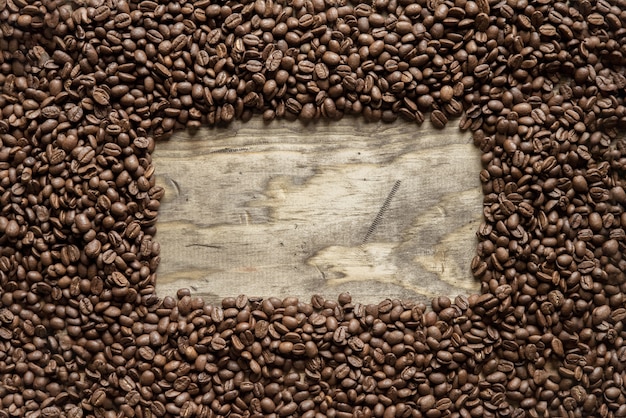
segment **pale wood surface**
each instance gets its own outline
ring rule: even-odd
[[[471,134],[459,132],[454,121],[443,131],[436,131],[427,123],[420,127],[410,123],[370,124],[354,119],[305,126],[297,122],[280,121],[268,124],[256,119],[247,123],[234,123],[227,129],[204,129],[191,136],[186,131],[158,144],[154,157],[158,183],[166,189],[159,214],[157,238],[161,245],[161,264],[158,270],[157,288],[160,295],[174,294],[177,288],[186,287],[215,304],[224,297],[243,293],[255,296],[296,296],[308,301],[315,292],[333,298],[346,290],[360,303],[376,303],[388,297],[407,298],[425,301],[436,295],[468,294],[479,288],[468,268],[476,246],[475,232],[482,216],[482,198],[478,176],[480,168],[479,152],[471,143]]]

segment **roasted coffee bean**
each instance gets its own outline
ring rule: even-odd
[[[443,129],[447,123],[449,121],[448,120],[445,114],[441,111],[437,109],[436,109],[431,112],[430,119],[432,123],[433,126],[437,129]]]

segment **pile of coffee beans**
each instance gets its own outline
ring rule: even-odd
[[[626,0],[371,0],[257,0],[253,1],[169,0],[0,0],[0,418],[227,417],[566,417],[626,417],[626,231]],[[153,237],[162,189],[156,186],[151,158],[156,140],[177,130],[250,119],[253,115],[306,121],[358,115],[370,121],[406,119],[420,123],[428,116],[436,128],[457,117],[482,151],[484,210],[472,272],[482,285],[481,295],[435,298],[430,306],[392,299],[365,306],[342,294],[332,301],[316,296],[310,301],[239,296],[212,307],[183,289],[175,297],[155,295],[160,246]]]

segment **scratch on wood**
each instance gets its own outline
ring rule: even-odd
[[[222,247],[221,246],[205,244],[195,243],[193,244],[189,244],[185,246],[186,248],[189,247],[202,247],[216,249],[222,249]]]
[[[238,148],[224,148],[216,150],[210,152],[211,154],[218,153],[232,153],[248,151],[251,148],[247,147],[242,147]]]
[[[399,179],[394,184],[391,190],[380,209],[377,214],[374,220],[368,230],[361,244],[365,244],[373,233],[382,219],[398,189],[399,189],[401,182]]]
[[[313,265],[317,270],[320,273],[322,280],[326,281],[324,280],[326,280],[326,276],[324,272],[321,270],[317,264],[313,264]]]
[[[181,195],[181,191],[180,186],[177,181],[171,178],[168,179],[173,183],[176,193],[177,196],[179,196]]]

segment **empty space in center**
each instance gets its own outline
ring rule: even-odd
[[[158,142],[153,156],[158,184],[165,188],[159,215],[156,238],[161,246],[161,262],[158,270],[157,289],[160,296],[173,295],[182,286],[216,304],[224,297],[246,294],[252,296],[295,296],[307,301],[316,293],[331,298],[344,291],[351,292],[354,302],[377,303],[383,298],[413,299],[426,302],[438,295],[454,296],[478,291],[480,285],[473,279],[469,266],[476,249],[476,231],[482,219],[482,194],[479,181],[480,151],[473,146],[471,134],[460,132],[454,120],[444,130],[435,130],[428,122],[420,126],[410,122],[367,123],[359,119],[345,118],[337,122],[304,125],[298,122],[276,121],[268,124],[257,118],[245,123],[236,122],[225,128],[201,129],[194,133],[180,132],[168,140]]]

